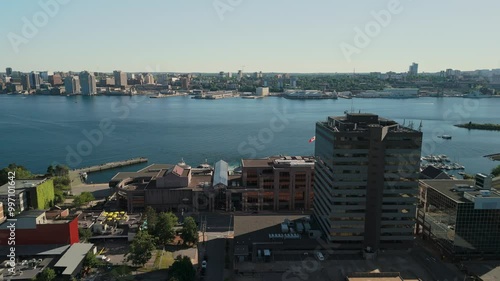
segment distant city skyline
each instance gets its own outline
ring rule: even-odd
[[[500,68],[500,55],[497,51],[500,41],[493,28],[500,25],[500,18],[497,13],[500,8],[500,2],[491,0],[478,2],[445,0],[441,1],[378,0],[365,3],[326,0],[304,1],[266,1],[262,0],[244,1],[212,0],[193,3],[188,1],[171,3],[155,1],[96,1],[43,0],[27,2],[1,1],[0,9],[7,12],[2,19],[10,24],[0,26],[2,62],[1,68],[12,67],[14,71],[29,72],[33,70],[111,72],[118,69],[127,72],[192,72],[215,73],[219,71],[269,72],[284,73],[341,73],[396,72],[407,72],[411,62],[419,63],[419,72],[438,72],[449,68],[462,70],[493,69]],[[341,46],[354,46],[348,60]],[[385,13],[392,5],[397,12]]]

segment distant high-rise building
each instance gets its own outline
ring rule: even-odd
[[[154,84],[154,78],[152,74],[148,73],[144,78],[144,83],[147,84]]]
[[[182,77],[181,80],[181,85],[182,89],[188,90],[190,86],[190,81],[189,77]]]
[[[297,77],[291,77],[290,82],[291,87],[296,88],[297,86],[297,79],[298,81]]]
[[[80,84],[79,77],[77,76],[66,76],[64,80],[65,89],[67,94],[73,94],[80,93]]]
[[[54,74],[50,76],[49,77],[49,82],[52,86],[56,86],[64,84],[63,83],[63,82],[62,78],[60,74]]]
[[[114,78],[115,86],[118,87],[127,86],[127,73],[120,71],[114,71],[113,74],[114,74]]]
[[[414,76],[418,75],[418,65],[417,63],[413,63],[409,68],[409,70],[408,74],[412,76]]]
[[[453,69],[447,69],[446,72],[446,76],[449,77],[453,76],[454,74],[454,73]]]
[[[21,83],[23,87],[23,90],[28,91],[31,89],[30,82],[30,78],[28,74],[22,74],[21,77]]]
[[[374,251],[389,249],[408,249],[413,246],[418,188],[418,183],[422,138],[422,132],[401,126],[397,122],[371,114],[358,114],[348,113],[344,116],[328,117],[327,122],[317,122],[315,142],[316,171],[314,190],[314,214],[323,232],[330,242],[337,244],[339,249],[360,250],[369,248]]]
[[[81,94],[84,95],[94,95],[97,93],[96,84],[96,79],[93,73],[91,73],[87,71],[82,71],[79,75],[80,84],[81,88]]]
[[[157,74],[157,83],[160,84],[164,85],[168,85],[169,79],[168,74],[166,73],[159,73],[161,74]]]
[[[283,80],[282,79],[278,79],[277,83],[276,84],[276,85],[278,89],[282,89],[283,87]]]
[[[241,80],[243,76],[242,70],[238,70],[238,78],[237,76],[238,80]]]
[[[40,77],[38,72],[33,72],[33,71],[30,73],[29,80],[31,88],[36,90],[40,89]]]
[[[222,78],[226,77],[225,76],[225,75],[224,71],[220,71],[219,73],[219,77]]]
[[[230,72],[228,72],[227,75],[228,78],[232,78],[232,73]]]
[[[12,74],[12,68],[11,67],[7,67],[6,70],[6,76],[9,76],[9,78]]]
[[[43,71],[39,72],[40,78],[43,80],[41,81],[48,82],[49,74],[48,76],[48,71]]]

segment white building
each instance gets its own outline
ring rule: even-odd
[[[269,88],[267,87],[259,87],[257,88],[256,89],[256,95],[259,96],[269,96]]]
[[[144,83],[147,84],[154,84],[154,78],[152,74],[148,73],[144,78]]]

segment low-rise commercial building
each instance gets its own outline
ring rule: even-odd
[[[70,278],[76,276],[80,273],[83,266],[84,260],[86,256],[92,249],[94,245],[90,243],[76,243],[70,246],[70,247],[58,261],[54,266],[55,271],[57,275]]]
[[[481,258],[496,259],[500,258],[500,193],[494,189],[480,189],[473,180],[421,180],[420,184],[426,192],[426,200],[419,209],[417,215],[418,229],[422,231],[423,236],[432,240],[439,246],[444,254],[456,259]]]
[[[193,169],[184,163],[180,163],[176,165],[164,164],[154,164],[147,167],[136,172],[119,173],[109,181],[109,186],[116,189],[118,196],[119,203],[130,212],[134,212],[143,210],[149,205],[159,211],[180,211],[180,209],[214,210],[214,197],[207,198],[206,194],[211,194],[207,190],[211,187],[212,175],[212,169]],[[205,188],[207,192],[203,192]],[[200,202],[208,202],[207,204]]]
[[[53,181],[49,179],[38,179],[34,180],[16,180],[13,190],[8,183],[0,186],[0,201],[6,206],[8,206],[9,197],[15,199],[15,207],[17,212],[23,212],[29,208],[38,209],[48,209],[54,200],[54,190]]]
[[[206,163],[194,169],[182,162],[175,165],[167,164],[154,164],[135,172],[129,172],[119,173],[109,181],[109,186],[116,189],[120,204],[130,212],[144,210],[148,205],[160,211],[203,210],[209,211],[220,210],[230,211],[234,210],[241,211],[304,211],[312,208],[313,193],[312,188],[314,177],[314,159],[310,157],[301,157],[278,156],[262,159],[242,159],[241,173],[236,171],[230,171],[227,163],[221,159],[212,167]]]
[[[72,217],[53,220],[47,219],[45,211],[31,210],[33,211],[26,211],[16,216],[17,221],[15,223],[15,242],[17,246],[26,245],[70,245],[79,242],[78,225],[78,217]],[[0,245],[7,246],[10,237],[11,228],[9,228],[10,222],[7,221],[0,225]]]
[[[296,211],[307,210],[312,209],[314,173],[315,160],[311,157],[293,156],[277,156],[261,159],[243,159],[242,164],[241,187],[232,187],[226,195],[228,201],[227,205],[246,211],[254,210],[259,211],[267,210],[270,211]]]

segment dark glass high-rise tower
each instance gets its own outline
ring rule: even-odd
[[[333,243],[335,248],[353,250],[370,248],[375,251],[382,249],[403,249],[412,247],[414,238],[415,219],[418,189],[418,180],[422,139],[422,132],[402,126],[396,122],[373,114],[358,114],[348,113],[344,116],[328,117],[327,122],[317,122],[316,127],[316,144],[315,148],[316,164],[316,174],[314,186],[314,214],[328,240]]]

